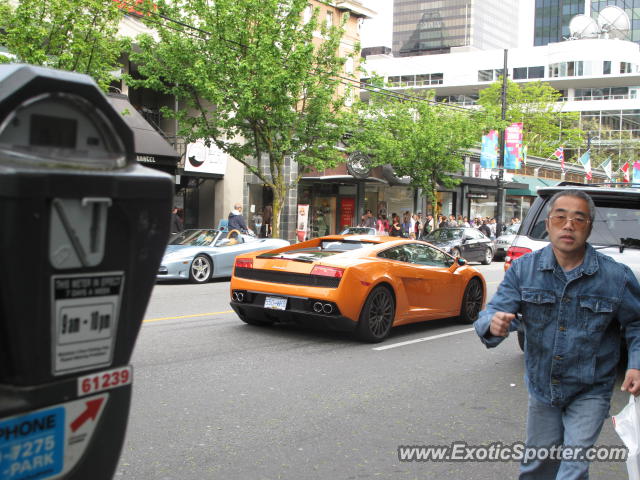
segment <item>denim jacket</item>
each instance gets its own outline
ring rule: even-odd
[[[640,286],[632,271],[626,266],[597,251],[588,244],[582,265],[569,272],[564,272],[557,263],[551,245],[515,260],[507,271],[495,295],[480,315],[474,326],[483,343],[489,348],[497,346],[505,338],[493,336],[489,331],[492,315],[498,311],[522,314],[522,324],[525,334],[525,377],[530,393],[542,402],[559,406],[567,405],[577,394],[587,393],[610,398],[615,381],[616,369],[619,358],[621,333],[626,339],[629,353],[628,368],[640,369]],[[517,320],[510,325],[511,332],[517,329]]]

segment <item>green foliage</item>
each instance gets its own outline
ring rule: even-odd
[[[334,147],[342,136],[345,128],[340,113],[345,97],[336,94],[345,58],[338,54],[344,25],[327,28],[324,22],[319,22],[317,12],[306,25],[303,21],[303,13],[308,0],[219,0],[212,2],[205,0],[168,1],[158,2],[158,13],[199,29],[195,30],[151,16],[147,19],[160,36],[159,42],[147,36],[138,39],[140,50],[131,56],[138,65],[142,79],[127,79],[132,86],[150,88],[176,97],[181,103],[181,111],[163,113],[178,116],[180,133],[190,141],[201,138],[211,142],[243,164],[263,182],[272,188],[274,195],[274,236],[278,236],[279,214],[288,190],[294,187],[303,172],[311,168],[323,169],[338,164],[344,158]],[[299,165],[299,175],[292,180],[285,175],[285,165],[292,156]],[[316,30],[321,33],[322,43],[314,42]]]
[[[501,122],[501,108],[502,78],[480,92],[479,104],[485,109],[488,127],[494,129],[499,130],[515,122],[523,122],[523,143],[528,146],[529,154],[544,157],[550,156],[558,146],[563,145],[570,149],[576,149],[584,144],[584,133],[579,127],[579,112],[562,112],[561,93],[546,83],[538,82],[528,82],[520,84],[508,80],[507,93],[507,109],[505,122]]]
[[[435,104],[425,100],[408,101],[372,96],[372,102],[368,103],[361,102],[356,105],[352,114],[352,123],[358,125],[349,141],[349,151],[361,151],[371,156],[374,165],[390,164],[398,176],[409,176],[414,187],[421,188],[431,202],[435,202],[438,184],[448,188],[455,186],[459,181],[451,177],[451,173],[460,173],[464,168],[463,160],[464,150],[478,144],[485,123],[476,112],[458,110],[443,104]]]
[[[90,74],[102,88],[106,89],[111,81],[111,72],[119,66],[118,59],[127,46],[126,40],[118,39],[116,35],[122,14],[113,0],[21,0],[15,9],[10,9],[5,2],[0,5],[0,14],[6,34],[0,39],[1,44],[21,62]]]

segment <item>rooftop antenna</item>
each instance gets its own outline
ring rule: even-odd
[[[567,40],[573,40],[595,38],[614,39],[629,40],[629,33],[631,25],[629,18],[624,10],[616,6],[607,6],[599,12],[597,19],[594,19],[587,15],[581,14],[574,16],[569,23],[570,36]]]
[[[599,12],[597,20],[603,38],[611,38],[625,40],[629,40],[629,31],[631,26],[629,17],[624,10],[616,6],[607,6]]]
[[[587,15],[579,14],[572,18],[569,25],[570,35],[569,39],[571,40],[589,38],[598,38],[599,27],[595,20]]]

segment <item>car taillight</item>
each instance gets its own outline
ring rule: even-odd
[[[253,259],[249,258],[236,258],[235,261],[235,267],[238,268],[253,268]]]
[[[509,247],[509,250],[507,250],[507,254],[504,258],[504,262],[512,262],[517,258],[532,252],[531,248],[521,247]]]
[[[325,266],[315,265],[311,272],[311,275],[315,275],[326,276],[336,278],[341,278],[343,275],[345,269]]]

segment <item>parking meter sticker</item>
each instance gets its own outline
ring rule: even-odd
[[[105,393],[49,407],[27,414],[0,420],[0,480],[34,480],[63,478],[73,469],[84,454],[107,404],[109,394]]]
[[[118,320],[119,307],[125,275],[121,271],[96,274],[62,275],[52,277],[53,313],[52,325],[53,335],[54,374],[58,375],[111,364]]]
[[[38,479],[49,478],[61,472],[64,464],[65,412],[65,407],[56,407],[32,413],[0,422],[0,478],[7,480]]]

